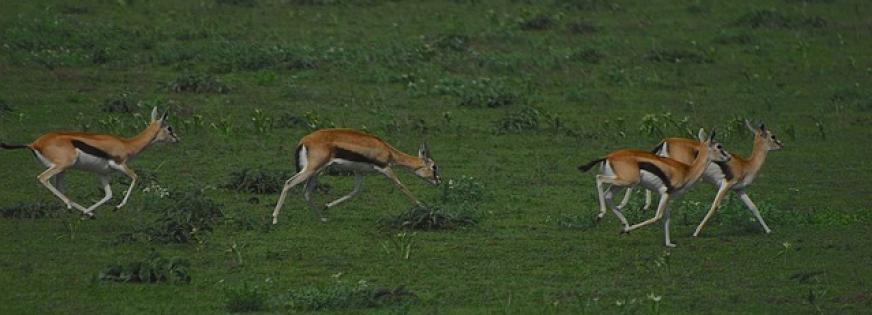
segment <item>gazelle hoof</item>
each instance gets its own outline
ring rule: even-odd
[[[327,219],[329,218],[323,217],[319,219],[321,223],[326,223],[330,220]]]
[[[89,213],[84,213],[82,217],[81,216],[81,220],[92,220],[96,219],[96,215],[91,212],[87,212]]]
[[[274,225],[277,224],[278,221],[277,218],[273,218],[272,220],[272,224]]]
[[[620,232],[620,234],[630,234],[631,230],[627,228],[623,228]]]
[[[677,245],[673,243],[666,243],[665,245],[666,247],[675,248]]]

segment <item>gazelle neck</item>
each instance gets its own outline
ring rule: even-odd
[[[695,182],[701,178],[705,171],[708,165],[711,161],[711,156],[710,151],[707,145],[704,143],[700,145],[696,159],[689,165],[688,172],[684,179],[684,184],[689,185]]]
[[[424,166],[424,163],[419,157],[410,155],[395,149],[391,147],[391,152],[392,164],[407,168],[408,169],[415,170],[420,168]]]
[[[132,157],[137,155],[150,145],[153,141],[157,135],[160,130],[159,124],[155,122],[151,122],[145,129],[135,136],[124,140],[127,147],[127,155]]]
[[[753,149],[751,155],[748,160],[747,172],[746,177],[750,176],[752,179],[756,174],[762,167],[765,161],[768,151],[765,146],[765,139],[758,134],[755,134],[754,143]]]

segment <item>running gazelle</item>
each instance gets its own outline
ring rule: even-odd
[[[323,223],[327,221],[320,208],[314,205],[311,199],[311,194],[317,186],[317,177],[326,168],[331,165],[338,168],[352,171],[355,175],[354,188],[349,194],[326,204],[324,210],[331,208],[356,196],[361,190],[364,174],[374,172],[379,173],[387,178],[415,204],[421,204],[399,180],[391,168],[395,166],[399,166],[410,170],[433,185],[437,185],[441,182],[436,164],[432,158],[426,145],[421,145],[417,156],[408,155],[394,148],[375,136],[351,129],[320,129],[302,138],[297,147],[295,156],[298,172],[286,181],[273,213],[273,224],[277,223],[279,214],[289,190],[296,185],[305,182],[304,199]]]
[[[691,164],[685,164],[672,159],[662,157],[646,151],[638,150],[621,150],[613,152],[603,158],[588,163],[578,167],[584,173],[595,165],[601,165],[601,174],[596,176],[596,183],[600,208],[598,219],[602,218],[605,214],[607,206],[611,208],[624,226],[623,232],[626,233],[653,223],[664,218],[665,244],[668,248],[676,245],[670,241],[669,227],[670,223],[670,211],[669,206],[673,199],[688,191],[702,176],[707,166],[713,161],[728,161],[730,157],[729,153],[714,138],[714,131],[708,138],[701,128],[698,135],[700,148],[699,153]],[[640,185],[649,190],[658,192],[660,196],[659,204],[654,217],[640,223],[630,226],[620,209],[612,204],[612,196],[625,187],[632,187]],[[607,191],[603,189],[606,184],[610,185]]]
[[[146,128],[133,138],[122,138],[113,135],[77,132],[52,132],[44,134],[28,145],[16,145],[0,144],[3,149],[30,149],[34,155],[47,169],[37,177],[38,181],[64,202],[68,209],[74,208],[80,210],[88,217],[94,217],[93,211],[112,198],[110,174],[114,171],[122,172],[132,180],[123,199],[116,209],[123,207],[127,202],[138,179],[136,173],[127,166],[128,162],[152,144],[162,142],[176,143],[180,140],[166,121],[167,113],[159,116],[157,107],[152,109],[150,122]],[[104,198],[86,209],[64,194],[64,176],[67,169],[77,169],[97,174],[100,183],[104,190]]]
[[[746,207],[754,216],[767,234],[772,232],[763,219],[756,205],[752,202],[745,189],[752,184],[764,164],[768,151],[774,151],[783,149],[783,144],[764,124],[760,124],[758,128],[753,127],[749,121],[745,119],[745,125],[754,135],[754,140],[752,152],[748,160],[732,153],[732,159],[728,162],[720,162],[714,163],[707,168],[703,176],[705,181],[719,188],[709,210],[694,232],[693,237],[699,235],[707,222],[713,215],[728,192],[733,190]],[[654,152],[658,155],[671,158],[687,164],[692,160],[699,148],[699,144],[693,140],[680,138],[668,138],[655,148]],[[651,193],[646,191],[646,200],[643,209],[649,209],[651,202]],[[619,207],[623,208],[629,200],[632,190],[628,189],[627,193]]]

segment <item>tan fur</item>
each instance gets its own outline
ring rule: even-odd
[[[328,209],[341,203],[359,194],[363,179],[362,172],[373,171],[380,173],[390,180],[397,188],[416,204],[421,204],[399,180],[392,170],[392,166],[399,166],[413,171],[418,177],[422,178],[435,185],[441,181],[436,170],[436,165],[425,146],[420,147],[418,156],[408,155],[389,145],[374,135],[351,129],[323,129],[314,132],[302,138],[298,145],[305,148],[306,165],[296,174],[286,181],[273,212],[273,224],[277,224],[277,219],[290,188],[304,182],[306,186],[304,197],[310,208],[312,208],[321,221],[326,221],[321,208],[314,205],[309,195],[317,184],[317,177],[324,168],[337,159],[337,152],[341,149],[361,156],[369,160],[358,164],[369,165],[363,170],[355,170],[355,183],[354,190],[345,196],[326,204],[323,208]]]
[[[80,141],[107,154],[112,162],[109,166],[113,169],[123,173],[132,179],[131,183],[123,200],[117,207],[125,205],[138,178],[135,172],[127,166],[127,162],[141,152],[149,145],[156,142],[177,142],[178,138],[169,125],[165,123],[166,114],[158,120],[157,107],[152,110],[150,123],[144,130],[134,137],[125,139],[114,135],[78,132],[50,132],[42,135],[26,146],[36,153],[47,163],[49,168],[37,177],[39,181],[66,204],[68,208],[75,208],[81,210],[85,215],[93,216],[93,210],[111,198],[110,177],[101,169],[97,172],[106,194],[101,201],[86,209],[69,199],[63,192],[63,177],[66,170],[75,166],[80,158],[79,150],[74,146],[73,141]],[[55,185],[50,184],[50,180],[54,181]]]

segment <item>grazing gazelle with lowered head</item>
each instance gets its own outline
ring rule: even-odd
[[[714,131],[708,138],[701,128],[698,135],[699,141],[699,152],[691,164],[685,164],[675,160],[659,156],[647,151],[637,150],[619,150],[599,159],[578,167],[581,171],[585,172],[597,164],[601,164],[601,174],[596,176],[596,183],[600,207],[599,219],[603,218],[607,206],[612,209],[624,226],[623,232],[627,233],[631,231],[653,223],[664,218],[665,244],[668,248],[676,245],[670,241],[670,211],[669,206],[673,199],[688,191],[702,176],[708,165],[713,161],[728,161],[730,157],[729,153],[714,138]],[[649,220],[630,226],[618,207],[614,206],[612,202],[612,196],[623,188],[641,185],[646,189],[660,193],[660,200],[655,216]],[[607,191],[603,189],[605,184],[611,185]]]
[[[52,132],[44,134],[28,145],[16,145],[0,144],[3,149],[30,149],[36,158],[48,169],[36,178],[56,196],[62,200],[68,208],[76,208],[88,217],[94,217],[93,211],[112,198],[110,175],[113,171],[122,172],[132,180],[125,196],[116,209],[125,206],[137,181],[137,174],[126,164],[153,143],[164,142],[174,143],[180,140],[166,121],[167,114],[159,115],[156,107],[152,110],[150,124],[137,135],[131,138],[121,138],[113,135],[76,132]],[[64,174],[67,169],[78,169],[97,174],[105,193],[102,199],[86,209],[74,202],[64,194]]]
[[[300,183],[305,183],[304,199],[323,223],[327,221],[320,207],[315,206],[311,199],[311,194],[317,186],[317,176],[329,166],[351,171],[355,174],[354,188],[350,193],[327,204],[322,208],[326,210],[352,198],[360,192],[365,173],[379,173],[387,178],[415,203],[421,204],[399,180],[391,167],[398,166],[411,170],[419,177],[434,185],[438,185],[441,181],[435,161],[431,157],[429,150],[425,144],[421,146],[416,157],[406,154],[389,145],[377,137],[363,132],[349,129],[322,129],[305,136],[300,141],[297,147],[295,156],[298,172],[286,181],[273,213],[273,224],[277,223],[278,217],[289,190]]]
[[[761,123],[758,128],[753,127],[749,121],[745,119],[745,124],[754,136],[754,140],[752,152],[748,160],[732,153],[732,159],[727,162],[719,162],[709,165],[703,176],[705,181],[718,187],[716,196],[709,210],[694,232],[693,236],[698,236],[707,222],[713,215],[729,191],[734,191],[759,223],[767,234],[772,232],[763,219],[756,206],[751,200],[745,189],[752,184],[764,164],[768,151],[774,151],[783,149],[783,143],[769,130]],[[699,144],[691,139],[675,138],[668,138],[655,148],[653,152],[658,155],[671,158],[684,163],[689,163],[699,151]],[[651,193],[646,191],[646,202],[642,209],[646,209],[650,206]],[[622,206],[628,201],[631,190],[628,190]]]

